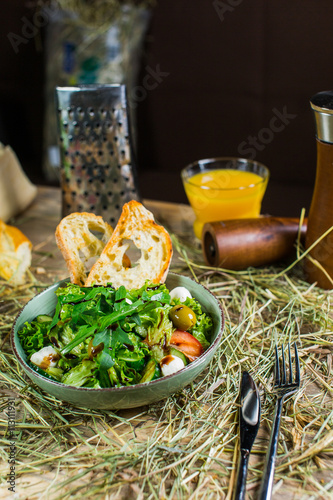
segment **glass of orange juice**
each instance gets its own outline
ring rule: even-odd
[[[269,177],[269,169],[259,162],[243,158],[224,157],[200,160],[185,167],[181,172],[181,176],[187,197],[196,217],[194,224],[194,233],[200,240],[203,227],[205,223],[231,219],[250,218],[259,217],[261,208],[261,204],[267,185]]]

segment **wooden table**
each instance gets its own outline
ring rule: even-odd
[[[6,497],[7,489],[6,484],[1,486],[0,493],[5,494],[1,498],[16,498],[28,500],[55,498],[70,498],[66,496],[69,486],[65,486],[61,492],[53,492],[56,481],[64,483],[71,475],[73,470],[82,470],[82,479],[77,479],[74,484],[79,487],[81,483],[89,483],[89,477],[94,478],[95,473],[93,468],[86,474],[91,453],[91,463],[94,464],[94,453],[101,449],[114,449],[119,455],[119,468],[114,470],[120,488],[109,494],[96,494],[96,498],[115,499],[122,498],[179,498],[172,496],[172,485],[160,484],[158,490],[149,483],[150,474],[144,474],[137,480],[138,472],[123,466],[121,458],[131,451],[131,442],[141,443],[144,450],[151,446],[154,433],[158,426],[162,426],[161,435],[174,444],[165,447],[165,439],[161,442],[166,454],[174,453],[179,455],[175,468],[166,466],[171,476],[186,462],[186,455],[178,448],[174,438],[177,434],[177,427],[168,420],[173,408],[165,409],[157,406],[153,408],[143,408],[118,412],[108,417],[104,415],[101,419],[95,414],[93,419],[82,410],[72,421],[64,420],[64,426],[73,424],[73,431],[68,443],[54,445],[54,457],[41,458],[43,450],[31,457],[32,466],[19,476],[17,487],[18,496]],[[16,219],[15,223],[34,244],[32,268],[35,275],[41,282],[50,283],[69,276],[61,254],[56,245],[54,235],[56,227],[61,218],[60,207],[60,190],[56,188],[39,187],[37,198],[28,210]],[[232,473],[231,466],[233,454],[233,443],[229,450],[228,459],[220,465],[231,469],[220,481],[217,464],[210,461],[219,446],[218,435],[213,440],[214,445],[200,470],[192,469],[189,477],[186,467],[182,469],[184,489],[183,498],[230,498],[231,492],[228,486]],[[166,225],[168,229],[183,238],[196,247],[197,255],[200,261],[200,249],[197,241],[193,238],[192,226],[194,215],[190,206],[146,200],[144,205],[152,211],[157,221]],[[305,481],[305,487],[288,480],[279,485],[274,498],[284,500],[308,500],[332,498],[333,473],[318,470],[317,480],[322,483],[322,492],[314,494],[317,489],[311,487],[311,481]],[[36,413],[34,431],[40,426],[41,431],[47,429],[48,440],[57,435],[56,430],[60,420],[52,417],[50,411],[57,411],[51,404],[49,412],[39,416],[31,406],[31,400],[27,395],[25,413],[18,414],[23,423],[18,422],[18,426],[30,425],[31,415]],[[326,445],[325,463],[333,465],[332,443],[333,437],[329,431]],[[251,458],[253,470],[264,455],[265,447],[258,454]],[[84,443],[75,442],[75,425],[86,438]],[[223,414],[218,419],[223,439],[227,439],[228,433],[223,426]],[[59,403],[58,415],[60,419],[68,416],[66,408]],[[255,498],[254,494],[258,484],[252,483],[248,490],[249,498]],[[175,253],[172,266],[178,266],[179,255]],[[143,496],[140,490],[144,480],[147,496]],[[332,414],[325,424],[329,430],[332,425]],[[109,470],[110,454],[105,463],[105,470]],[[205,497],[205,488],[210,488],[213,483],[214,488],[209,490]],[[82,457],[81,469],[78,469],[78,460]],[[188,458],[194,458],[196,451],[191,452]],[[189,393],[185,391],[182,397],[187,398]],[[21,448],[26,450],[27,443],[23,443]],[[212,435],[218,431],[212,426]],[[3,392],[8,396],[12,393],[7,390]],[[215,487],[219,494],[212,494]],[[52,432],[54,421],[58,422]],[[186,435],[181,438],[186,444]],[[193,412],[197,403],[194,399]],[[24,392],[19,397],[24,400]],[[158,469],[163,471],[163,463]],[[92,493],[88,498],[95,498]],[[40,494],[45,490],[45,495]]]

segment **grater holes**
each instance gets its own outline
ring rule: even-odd
[[[106,110],[103,108],[100,109],[100,114],[103,119],[105,119],[107,115],[107,110]]]
[[[80,107],[78,108],[77,109],[77,115],[80,121],[81,120],[82,120],[84,116],[84,110]]]

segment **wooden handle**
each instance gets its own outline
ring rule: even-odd
[[[292,252],[299,229],[299,218],[289,218],[265,216],[260,218],[232,220],[208,223],[204,225],[202,236],[202,247],[205,260],[208,265],[234,270],[241,270],[251,266],[255,267],[269,264],[284,258]],[[301,228],[301,237],[305,238],[307,226],[305,220]]]

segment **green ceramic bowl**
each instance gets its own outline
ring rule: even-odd
[[[211,315],[214,325],[210,346],[199,359],[189,364],[177,373],[146,383],[123,387],[98,389],[68,386],[45,378],[31,369],[27,362],[26,357],[18,337],[18,332],[26,321],[31,322],[38,314],[53,314],[57,300],[54,291],[63,284],[66,280],[53,285],[31,299],[16,317],[11,333],[11,342],[13,350],[21,366],[30,379],[48,394],[54,396],[60,400],[78,406],[96,409],[120,409],[137,407],[159,401],[180,390],[185,386],[191,383],[205,368],[210,362],[221,341],[224,325],[224,315],[219,302],[213,294],[206,288],[187,277],[175,274],[169,273],[166,284],[170,290],[178,286],[184,286],[191,292],[192,296],[199,300],[205,312]]]

